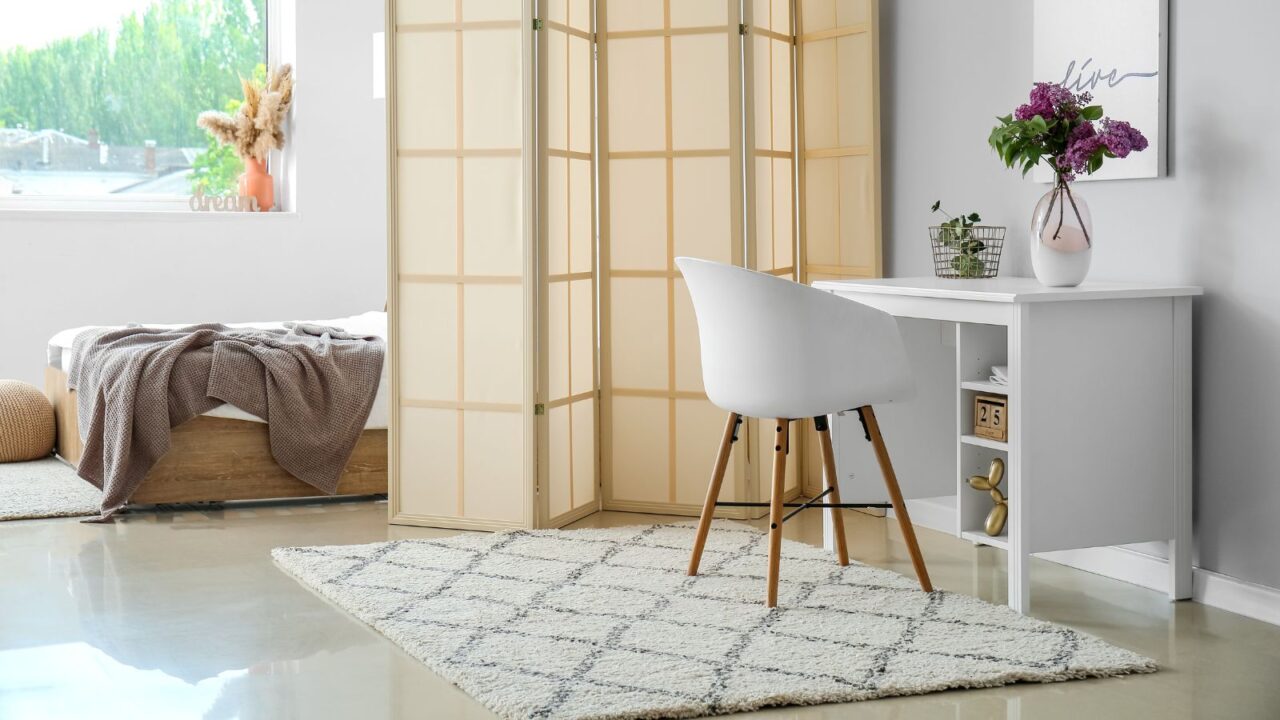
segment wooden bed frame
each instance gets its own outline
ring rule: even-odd
[[[173,429],[170,450],[152,469],[130,499],[130,504],[145,504],[306,497],[321,496],[321,492],[289,474],[275,462],[270,451],[267,424],[235,419],[199,416]],[[339,481],[336,495],[387,494],[387,430],[369,429],[364,431]],[[56,452],[67,462],[77,466],[82,450],[77,417],[76,392],[67,388],[67,375],[59,368],[47,367],[44,390],[55,408],[57,431]]]

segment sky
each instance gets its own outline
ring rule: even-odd
[[[104,27],[114,29],[121,18],[132,12],[144,10],[154,0],[38,0],[34,2],[12,2],[4,0],[4,5],[16,5],[3,10],[4,21],[0,23],[0,52],[18,45],[33,49],[59,38],[79,35],[89,30]]]

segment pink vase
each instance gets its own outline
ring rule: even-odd
[[[1078,191],[1073,191],[1065,180],[1059,178],[1053,188],[1042,197],[1034,210],[1031,231],[1031,260],[1034,274],[1041,284],[1052,287],[1073,287],[1079,285],[1088,274],[1093,246],[1093,231],[1089,207]]]
[[[263,212],[269,211],[274,205],[274,182],[272,176],[266,172],[265,163],[252,158],[244,158],[245,171],[240,175],[238,183],[238,191],[241,196],[250,196],[256,198],[259,210]]]

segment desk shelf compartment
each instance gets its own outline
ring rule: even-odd
[[[988,536],[983,530],[969,531],[961,531],[961,538],[976,544],[985,545],[1006,550],[1008,549],[1009,542],[1007,529],[998,536]]]
[[[957,480],[957,524],[956,533],[963,538],[999,547],[1007,547],[1007,538],[1010,521],[1006,520],[1005,528],[999,537],[987,536],[984,529],[986,518],[994,504],[989,492],[974,489],[968,485],[968,478],[975,475],[987,476],[993,459],[999,458],[1006,464],[1003,478],[997,487],[1007,498],[1011,491],[1012,479],[1008,462],[1009,458],[1006,444],[976,437],[982,444],[960,443],[958,451],[959,476]]]
[[[991,382],[987,380],[981,381],[976,381],[962,380],[960,384],[961,389],[984,394],[1009,395],[1009,386]]]
[[[956,323],[957,384],[963,390],[993,394],[1010,395],[1010,388],[990,382],[991,368],[997,365],[1008,366],[1008,334],[1007,327],[972,323]]]

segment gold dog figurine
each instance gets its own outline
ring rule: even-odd
[[[1007,499],[997,487],[1003,478],[1005,468],[1003,459],[997,457],[992,459],[987,476],[976,475],[969,478],[968,483],[972,488],[989,492],[995,504],[985,520],[985,532],[990,536],[998,536],[1003,531],[1008,515]]]

